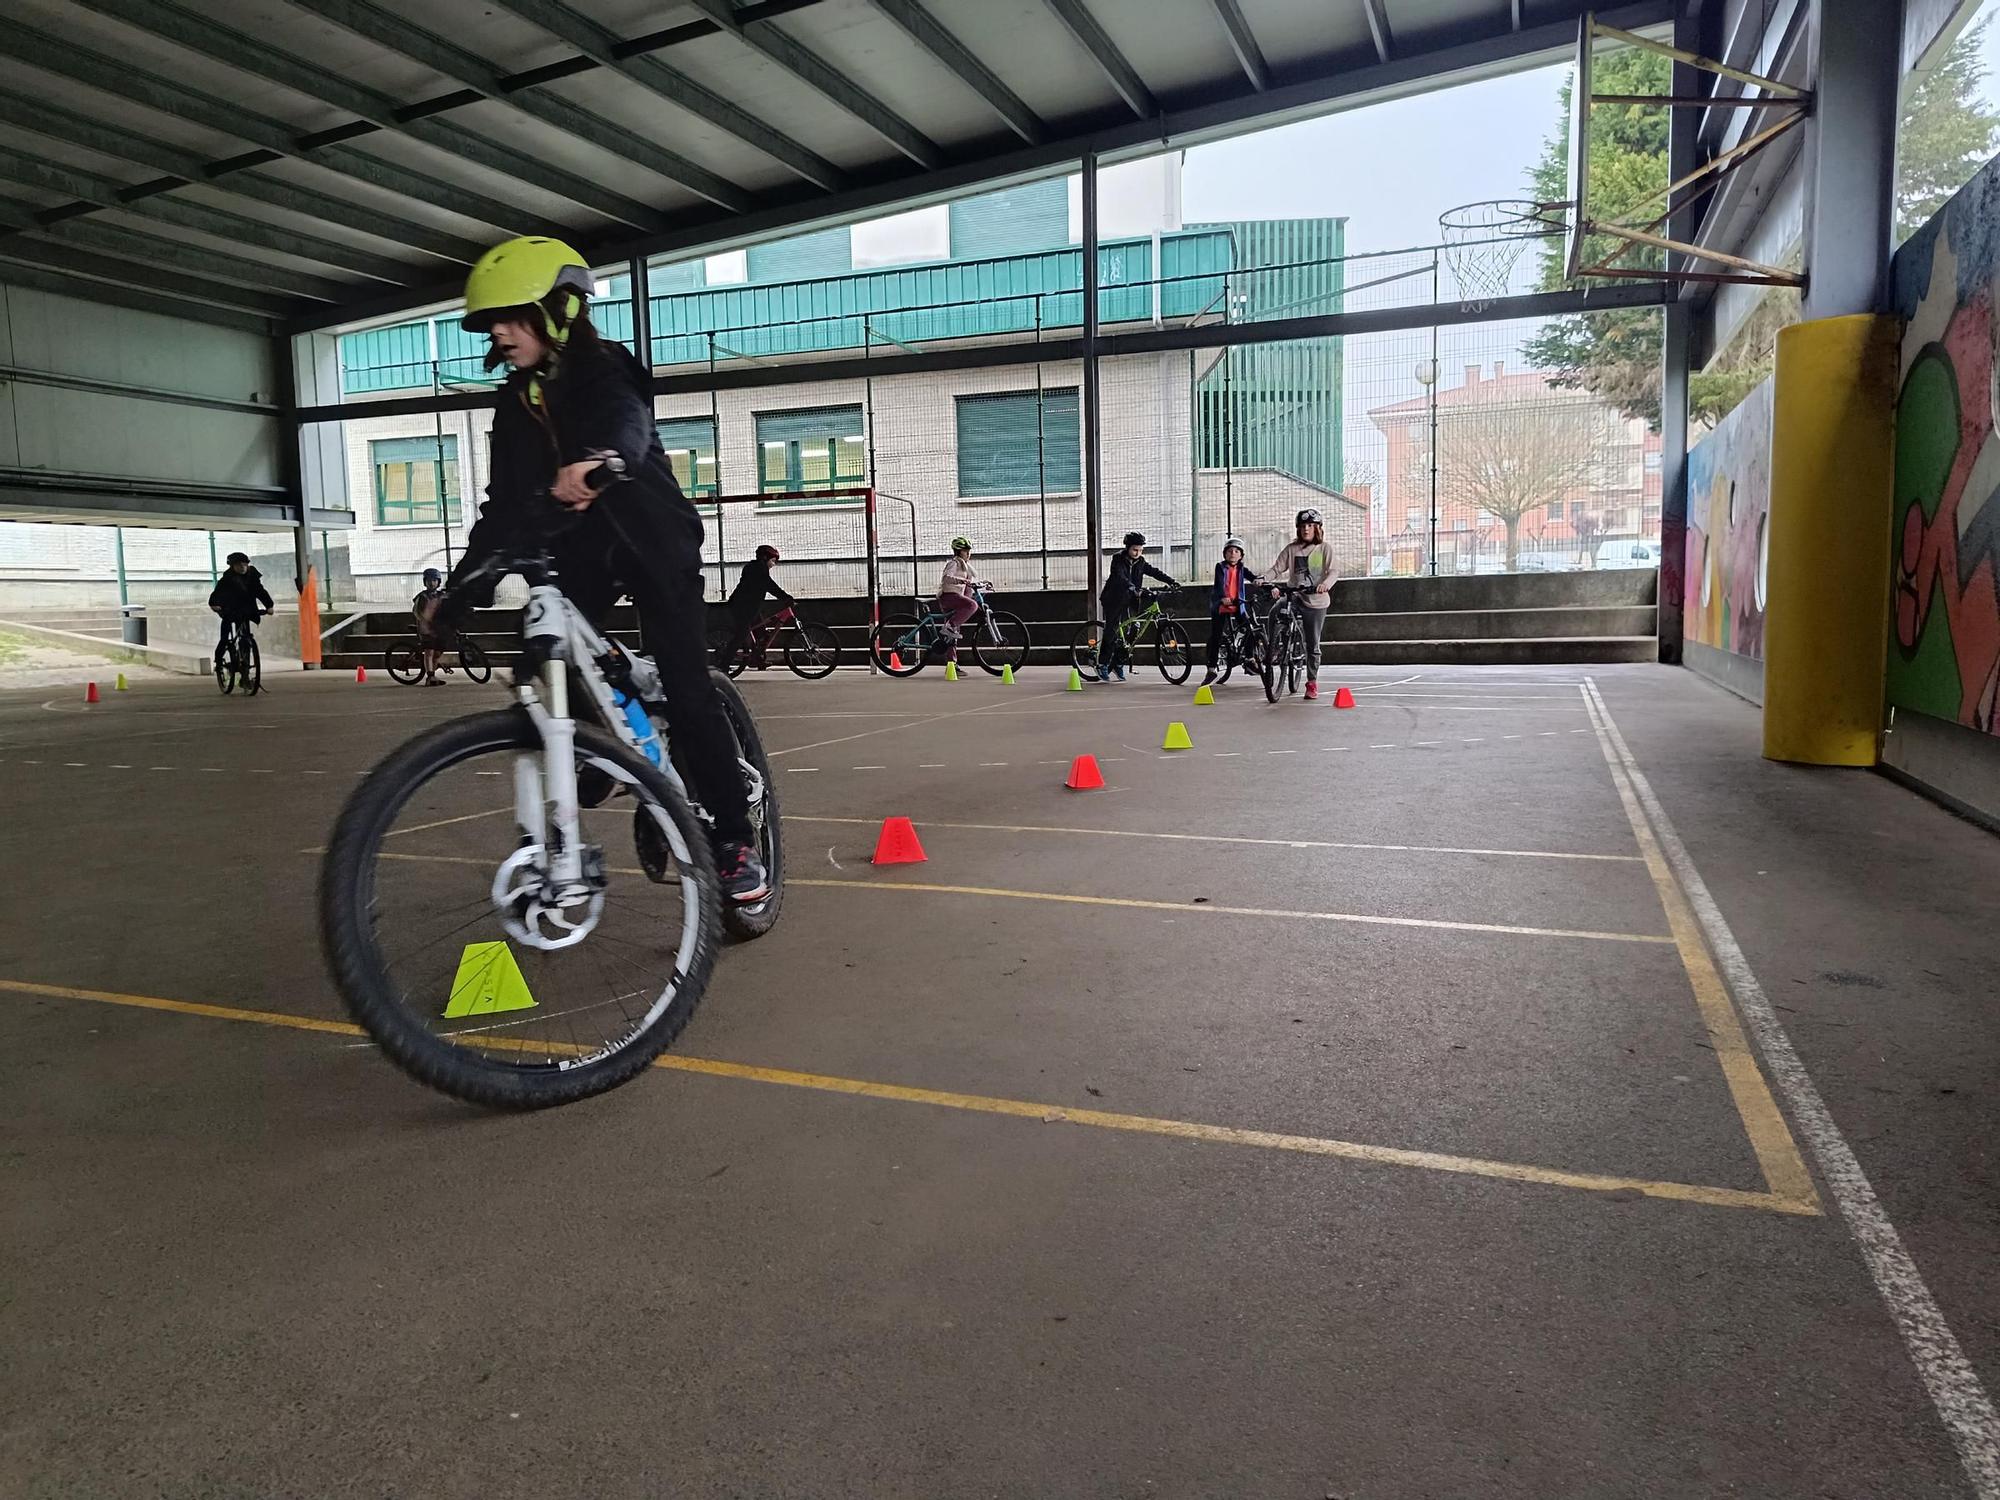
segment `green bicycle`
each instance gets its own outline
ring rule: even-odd
[[[1115,655],[1106,648],[1101,625],[1087,621],[1072,639],[1070,651],[1073,664],[1084,680],[1101,681],[1100,655],[1106,657],[1105,666],[1139,663],[1139,647],[1150,632],[1158,669],[1167,682],[1177,685],[1185,682],[1191,673],[1195,651],[1187,632],[1163,610],[1160,595],[1180,593],[1178,589],[1154,589],[1143,591],[1144,607],[1122,620],[1117,633],[1118,648]]]

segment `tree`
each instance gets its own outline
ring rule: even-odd
[[[1594,484],[1605,458],[1605,414],[1593,399],[1586,397],[1551,400],[1546,397],[1530,401],[1485,403],[1454,408],[1440,413],[1438,433],[1440,488],[1447,502],[1490,515],[1505,527],[1506,566],[1511,572],[1517,563],[1522,520],[1541,507],[1568,502],[1573,493]]]
[[[1982,22],[1957,38],[1934,69],[1913,74],[1899,122],[1896,204],[1898,242],[1907,238],[1938,212],[1993,154],[2000,129],[2000,115],[1986,107],[1981,94],[1987,71],[1979,50],[1986,23]]]

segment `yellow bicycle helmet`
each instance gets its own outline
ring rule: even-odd
[[[508,240],[487,251],[473,266],[466,281],[462,326],[471,332],[489,332],[494,322],[512,310],[533,307],[540,311],[551,342],[559,345],[566,339],[569,326],[596,284],[588,265],[574,247],[553,238],[530,236]],[[559,289],[573,293],[553,310],[545,301]]]

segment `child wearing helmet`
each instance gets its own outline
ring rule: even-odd
[[[956,660],[956,640],[965,623],[978,611],[977,590],[986,584],[977,575],[971,563],[972,544],[968,538],[960,535],[951,541],[952,555],[944,565],[935,607],[946,616],[954,643],[949,654],[950,660]]]
[[[1112,556],[1100,597],[1104,617],[1101,637],[1099,676],[1102,681],[1125,680],[1125,645],[1119,628],[1125,618],[1142,607],[1145,577],[1151,576],[1173,589],[1178,587],[1177,581],[1145,560],[1146,537],[1137,531],[1125,534],[1121,551]]]
[[[767,543],[758,546],[752,560],[745,564],[727,602],[728,624],[717,648],[716,667],[726,671],[748,643],[765,597],[774,597],[787,607],[795,603],[794,598],[775,582],[770,568],[780,559],[779,549]]]
[[[1295,517],[1295,538],[1281,550],[1268,575],[1269,580],[1287,582],[1310,590],[1299,598],[1304,609],[1307,658],[1307,683],[1305,696],[1309,701],[1318,698],[1317,680],[1321,663],[1323,623],[1331,604],[1331,590],[1336,571],[1332,551],[1325,538],[1323,516],[1317,507],[1302,508]]]
[[[451,670],[441,667],[441,657],[446,645],[445,637],[430,627],[430,620],[443,593],[441,571],[434,567],[426,567],[422,574],[422,588],[413,598],[412,605],[418,633],[424,682],[433,685],[441,683],[440,671]]]
[[[511,368],[496,397],[488,497],[433,617],[447,629],[470,607],[490,602],[499,574],[495,563],[519,545],[549,544],[565,591],[585,615],[600,625],[617,597],[629,592],[638,611],[643,644],[658,666],[665,716],[673,725],[675,752],[714,823],[718,873],[726,900],[752,905],[770,896],[769,881],[755,844],[733,732],[709,673],[701,554],[703,522],[678,486],[656,433],[651,372],[625,347],[599,337],[587,312],[595,281],[583,256],[558,240],[536,236],[509,240],[482,255],[467,278],[463,327],[489,336],[488,368]],[[551,538],[551,499],[574,520]],[[612,791],[606,778],[579,790],[599,803]],[[606,467],[622,472],[623,481],[596,488]]]
[[[261,613],[270,614],[276,606],[262,581],[260,571],[252,566],[248,555],[239,551],[230,553],[208,599],[208,605],[221,619],[217,648],[226,647],[232,628],[240,621],[256,622]]]
[[[1216,564],[1211,594],[1211,623],[1204,685],[1217,681],[1219,671],[1226,672],[1228,664],[1223,661],[1230,625],[1250,611],[1249,589],[1260,580],[1244,565],[1244,548],[1240,539],[1232,535],[1223,544],[1221,561]]]

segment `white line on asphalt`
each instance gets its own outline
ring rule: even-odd
[[[863,770],[885,769],[886,765],[876,764],[867,764],[863,765],[856,765],[850,768],[858,771]]]
[[[1005,762],[984,762],[978,764],[983,768],[1005,767],[1009,764]]]
[[[1611,716],[1593,678],[1581,690],[1608,738],[1699,923],[1745,1021],[1812,1151],[1939,1414],[1954,1441],[1979,1500],[2000,1500],[2000,1417],[1873,1188],[1794,1047],[1780,1019]]]
[[[87,763],[77,762],[65,762],[63,766],[71,768],[82,768],[86,767]]]
[[[1276,750],[1270,750],[1264,753],[1272,755],[1289,755],[1297,753],[1294,749],[1278,749]]]
[[[1369,747],[1375,749],[1385,749],[1400,748],[1400,746],[1395,744],[1376,744]]]
[[[936,769],[947,768],[947,763],[920,763],[918,768],[925,769]]]
[[[1244,752],[1213,752],[1215,758],[1228,758],[1240,756]]]

